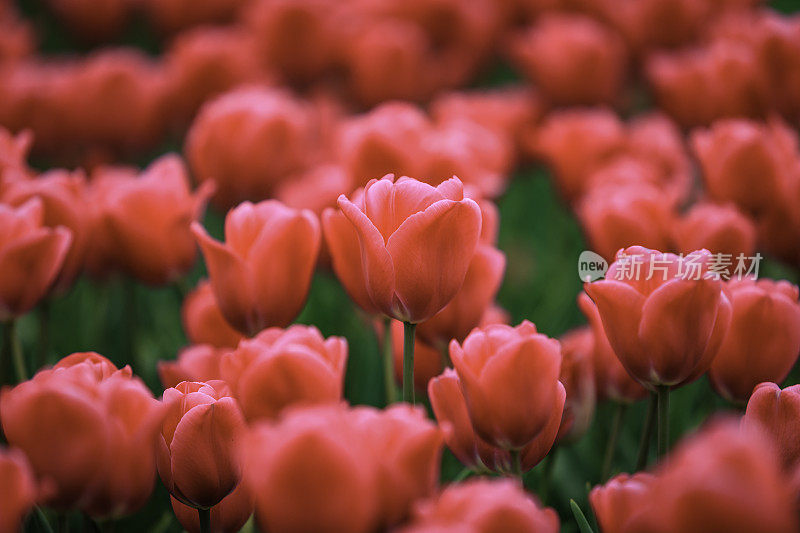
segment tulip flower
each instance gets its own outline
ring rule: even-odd
[[[204,382],[183,382],[165,391],[163,401],[168,408],[156,449],[157,464],[160,477],[172,496],[182,503],[200,510],[199,516],[202,524],[203,515],[232,492],[240,482],[242,473],[236,451],[245,428],[245,421],[237,404],[224,382],[218,381]]]
[[[709,371],[709,378],[716,391],[730,401],[744,404],[757,384],[767,381],[779,383],[785,379],[800,355],[800,303],[798,299],[798,287],[785,281],[743,279],[730,281],[727,286],[727,292],[732,308],[731,323]]]
[[[775,445],[780,457],[781,463],[785,471],[790,472],[794,471],[800,463],[800,401],[800,385],[791,386],[782,390],[777,384],[765,382],[758,385],[750,397],[742,423],[743,428],[748,429],[755,428],[765,432]]]
[[[148,453],[157,434],[164,412],[145,385],[131,374],[130,366],[119,370],[109,361],[96,353],[80,353],[63,358],[54,368],[40,371],[34,378],[11,389],[6,388],[0,394],[0,414],[4,433],[10,445],[25,453],[37,478],[52,488],[42,503],[60,509],[78,508],[95,517],[115,517],[131,513],[143,506],[152,492],[155,473],[155,455]]]
[[[291,209],[276,201],[265,201],[254,205],[248,201],[227,213],[225,224],[225,244],[212,239],[198,222],[192,225],[192,230],[202,250],[209,272],[210,281],[218,305],[227,322],[241,333],[251,336],[266,327],[285,327],[300,313],[308,293],[320,245],[320,232],[318,219],[309,211]]]
[[[193,194],[189,187],[189,180],[185,166],[177,155],[166,155],[155,161],[136,178],[122,171],[111,171],[106,174],[105,183],[93,184],[96,188],[96,201],[100,204],[94,231],[102,245],[110,246],[112,255],[111,261],[130,275],[148,284],[157,285],[174,282],[192,268],[196,259],[196,249],[190,230],[190,225],[202,215],[207,200],[213,189],[211,186],[202,186]]]
[[[178,353],[177,361],[158,361],[157,368],[162,386],[166,389],[175,387],[183,381],[196,381],[200,382],[221,379],[220,361],[226,350],[205,344],[188,346]]]
[[[25,517],[35,504],[39,495],[39,489],[28,461],[23,453],[15,449],[0,449],[0,486],[3,494],[0,500],[0,530],[5,532],[20,531]]]
[[[244,483],[239,483],[234,490],[210,510],[210,525],[209,533],[236,533],[240,531],[252,514],[254,505],[252,496]],[[197,510],[182,503],[173,496],[170,497],[173,512],[183,528],[190,533],[202,533],[200,521]]]
[[[70,173],[60,170],[54,170],[43,173],[34,179],[16,179],[5,184],[0,195],[5,203],[18,207],[35,197],[40,199],[42,203],[44,225],[53,228],[62,227],[68,229],[72,235],[72,240],[56,283],[56,290],[62,292],[68,289],[83,267],[84,258],[88,244],[90,221],[87,211],[85,190],[87,181],[81,172]]]
[[[314,326],[293,325],[287,329],[269,328],[253,338],[241,341],[237,349],[224,355],[220,364],[222,378],[230,385],[248,421],[277,418],[284,409],[290,406],[338,403],[342,399],[344,376],[348,350],[347,341],[341,337],[324,338]]]
[[[602,531],[609,533],[623,533],[636,531],[636,516],[638,512],[643,512],[648,501],[649,492],[656,479],[654,475],[644,472],[640,472],[633,475],[622,473],[613,478],[604,485],[594,487],[589,494],[589,501]]]
[[[565,398],[565,390],[559,379],[562,357],[559,342],[538,333],[532,323],[524,320],[518,327],[496,325],[474,329],[461,345],[455,340],[450,343],[450,356],[459,377],[471,420],[477,434],[492,445],[512,451],[518,461],[519,451],[549,427],[549,422],[554,418],[561,419]],[[514,465],[515,470],[519,474],[519,465]]]
[[[189,341],[195,344],[207,344],[219,348],[231,348],[236,346],[243,337],[241,333],[237,331],[225,320],[215,298],[212,287],[209,281],[205,280],[199,283],[192,292],[185,297],[181,310],[182,323]]]
[[[552,508],[543,508],[535,497],[525,492],[521,486],[511,480],[491,479],[479,479],[451,485],[435,498],[420,501],[415,508],[415,517],[410,525],[400,530],[403,533],[417,533],[437,531],[490,531],[496,528],[507,528],[522,532],[555,533],[559,531],[560,526],[557,513]]]
[[[741,255],[745,257],[750,257],[755,253],[756,237],[756,229],[754,223],[733,205],[701,204],[693,206],[674,226],[674,239],[679,250],[686,253],[699,249],[708,249],[714,254],[722,254],[718,257],[728,257],[734,260]]]

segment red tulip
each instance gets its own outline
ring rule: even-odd
[[[756,235],[756,229],[752,221],[734,206],[729,205],[704,204],[700,203],[694,205],[675,226],[674,233],[677,248],[684,253],[699,249],[708,249],[714,254],[728,255],[734,262],[740,254],[746,257],[751,257],[755,253]]]
[[[589,494],[589,500],[599,525],[604,533],[634,533],[638,531],[645,532],[637,522],[637,513],[645,512],[652,486],[657,479],[650,473],[640,472],[633,475],[622,473],[613,478],[604,485],[594,487]]]
[[[87,211],[86,184],[84,175],[80,172],[70,173],[60,170],[53,170],[42,174],[35,179],[17,179],[6,183],[2,190],[2,200],[12,206],[20,206],[32,198],[36,197],[41,199],[43,210],[43,224],[53,228],[60,226],[69,229],[72,235],[72,241],[56,283],[57,289],[63,291],[68,289],[83,267],[84,259],[87,250],[90,228],[90,219]]]
[[[98,218],[94,230],[100,245],[110,247],[110,261],[130,275],[148,284],[159,285],[173,282],[184,275],[193,267],[197,253],[190,230],[191,224],[201,216],[212,188],[204,185],[193,194],[190,189],[187,171],[180,158],[174,155],[166,155],[155,161],[136,178],[122,169],[101,172],[101,183],[92,183],[96,188],[94,201],[100,202]]]
[[[286,177],[305,168],[310,158],[309,153],[311,143],[312,119],[310,111],[305,104],[284,91],[276,89],[245,88],[226,93],[205,104],[196,117],[186,138],[185,153],[196,179],[202,181],[213,180],[217,187],[213,202],[219,209],[227,209],[243,201],[260,201],[271,197],[277,184]]]
[[[772,440],[778,450],[781,463],[785,471],[790,472],[794,471],[800,463],[800,406],[800,385],[791,386],[781,390],[777,384],[765,382],[756,386],[747,404],[746,412],[742,420],[742,425],[744,429],[757,428],[765,432]]]
[[[780,383],[786,378],[800,355],[800,304],[798,300],[798,287],[785,281],[776,282],[765,278],[757,281],[744,279],[728,282],[727,293],[733,309],[731,323],[709,371],[709,377],[715,390],[730,401],[745,403],[756,385],[765,381]]]
[[[450,343],[450,355],[459,377],[474,428],[479,436],[495,446],[510,450],[521,449],[549,427],[548,422],[555,417],[560,421],[565,399],[565,388],[558,380],[562,357],[559,343],[537,332],[533,323],[525,321],[515,328],[503,325],[496,325],[474,330],[461,345],[455,340]]]
[[[225,219],[225,244],[211,238],[199,223],[193,224],[192,229],[204,255],[216,300],[224,317],[234,328],[248,335],[253,335],[265,327],[288,325],[301,311],[308,293],[320,245],[320,233],[318,219],[308,210],[299,211],[289,208],[276,201],[265,201],[254,205],[247,202],[230,211]]]
[[[443,366],[443,353],[441,349],[427,343],[419,334],[415,332],[414,355],[414,378],[415,390],[425,391],[430,380],[442,372]],[[398,382],[402,383],[403,373],[404,329],[403,324],[397,321],[392,321],[390,329],[395,377]]]
[[[294,325],[285,330],[271,328],[263,331],[254,338],[241,341],[237,349],[223,356],[221,364],[222,377],[230,384],[247,420],[275,419],[287,406],[337,403],[341,400],[348,347],[345,339],[341,337],[324,338],[314,326]]]
[[[595,378],[593,364],[594,336],[592,329],[588,326],[569,331],[560,338],[563,358],[559,380],[564,385],[566,392],[566,398],[557,440],[561,442],[578,440],[588,430],[593,418],[596,403]]]
[[[190,342],[194,344],[208,344],[218,348],[235,347],[243,336],[226,321],[216,301],[211,284],[207,280],[199,283],[193,291],[186,296],[183,302],[181,312],[183,327]]]
[[[608,399],[623,403],[631,403],[644,398],[648,391],[632,378],[625,369],[610,344],[606,335],[600,315],[595,304],[587,294],[581,293],[578,298],[579,307],[587,319],[592,330],[593,336],[593,370],[598,397],[598,401]]]
[[[44,211],[43,202],[35,197],[16,208],[0,203],[0,273],[0,321],[6,321],[29,312],[47,292],[60,272],[72,241],[72,233],[64,227],[49,228],[44,225]]]
[[[224,382],[218,381],[207,382],[182,382],[175,388],[166,389],[163,399],[168,408],[156,449],[158,472],[165,486],[178,501],[195,508],[209,508],[216,505],[233,491],[241,479],[241,469],[235,451],[245,428],[245,422],[238,406]]]
[[[435,498],[421,501],[416,506],[414,522],[400,531],[404,533],[412,533],[454,531],[513,531],[523,533],[556,533],[560,528],[558,516],[552,508],[542,508],[538,501],[512,480],[490,479],[480,479],[452,485]]]
[[[339,206],[358,233],[367,292],[374,306],[390,317],[407,322],[416,323],[429,319],[439,311],[455,296],[462,284],[480,235],[481,215],[478,205],[472,200],[463,198],[463,184],[456,178],[451,178],[435,188],[410,178],[400,178],[396,183],[390,175],[380,180],[371,180],[364,190],[364,210],[343,196],[339,197]]]
[[[97,353],[71,354],[52,369],[42,370],[34,378],[0,394],[0,417],[9,444],[25,452],[37,477],[53,489],[43,503],[61,509],[80,508],[92,516],[118,516],[136,511],[147,501],[152,491],[155,472],[154,454],[149,453],[163,417],[163,410],[142,382],[132,376],[129,366],[119,370],[109,361]]]
[[[176,361],[158,361],[157,368],[162,385],[166,389],[174,387],[184,381],[208,381],[221,379],[220,362],[225,351],[206,344],[188,346],[180,351]]]
[[[654,389],[658,386],[678,386],[693,381],[707,370],[718,350],[730,322],[731,305],[722,288],[722,281],[706,274],[711,253],[704,251],[694,252],[682,258],[636,246],[617,253],[617,259],[610,267],[604,280],[586,284],[584,288],[596,304],[607,336],[611,346],[630,375],[646,387]]]
[[[211,533],[238,533],[252,515],[254,506],[252,496],[244,483],[239,483],[234,490],[210,510]],[[182,503],[173,496],[170,497],[173,511],[182,527],[190,533],[201,533],[199,517],[197,510]]]
[[[2,492],[0,499],[0,531],[7,532],[20,531],[25,517],[35,504],[39,495],[39,489],[28,461],[24,454],[15,449],[0,449],[0,485]]]
[[[555,105],[589,105],[605,103],[612,104],[619,100],[627,64],[626,51],[622,39],[612,30],[591,18],[578,15],[546,14],[514,41],[512,47],[512,54],[523,73],[532,80],[547,101]]]

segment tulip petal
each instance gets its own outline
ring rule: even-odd
[[[550,451],[554,443],[559,430],[566,398],[566,391],[560,380],[557,385],[557,392],[551,414],[545,426],[537,435],[522,451],[522,462],[523,470],[527,471],[536,466]]]

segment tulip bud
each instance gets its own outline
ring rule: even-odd
[[[761,383],[756,387],[747,404],[746,412],[742,420],[743,429],[757,428],[765,432],[772,440],[778,451],[784,471],[793,472],[800,464],[800,410],[800,385],[791,386],[781,390],[779,386],[774,383]]]
[[[685,253],[699,249],[708,249],[714,254],[721,254],[734,260],[740,255],[747,257],[754,255],[756,242],[756,230],[752,221],[735,207],[731,205],[695,204],[674,227],[674,237],[678,249]]]

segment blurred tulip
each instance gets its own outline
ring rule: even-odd
[[[320,245],[320,232],[318,220],[311,211],[290,209],[274,199],[254,204],[246,202],[228,212],[225,221],[225,242],[221,243],[211,238],[199,223],[193,223],[192,230],[204,255],[212,288],[221,312],[229,324],[246,335],[253,335],[265,327],[286,327],[301,311],[308,293]]]
[[[266,329],[252,339],[241,340],[237,349],[224,355],[221,364],[222,377],[231,387],[249,423],[261,419],[276,419],[285,408],[296,405],[311,405],[327,403],[338,403],[341,399],[348,348],[346,339],[339,337],[324,338],[314,326],[294,325],[284,330],[277,328]]]
[[[747,257],[754,255],[756,240],[756,231],[753,221],[732,205],[723,205],[700,203],[694,205],[674,226],[674,240],[679,251],[686,253],[699,249],[709,249],[714,255],[729,256],[734,260],[740,255]]]
[[[589,500],[599,525],[604,533],[633,533],[638,530],[635,522],[637,513],[645,511],[645,506],[649,497],[649,492],[656,479],[654,475],[646,472],[641,472],[631,475],[623,472],[601,486],[594,487],[589,494]]]
[[[610,345],[632,377],[651,390],[664,386],[676,387],[695,380],[709,368],[718,350],[730,323],[731,305],[720,280],[706,274],[711,254],[704,250],[680,257],[636,246],[618,252],[616,261],[610,266],[605,279],[586,284],[585,289],[597,306]]]
[[[730,281],[727,286],[727,294],[732,307],[731,323],[709,371],[709,378],[716,391],[730,401],[743,404],[747,401],[755,386],[764,381],[779,383],[786,378],[800,355],[800,303],[798,299],[798,287],[785,281],[743,279]]]
[[[61,291],[68,289],[83,267],[90,229],[90,219],[87,212],[85,191],[86,187],[85,178],[81,172],[70,173],[60,170],[53,170],[44,173],[34,179],[17,179],[6,182],[0,195],[5,203],[18,207],[35,197],[41,200],[43,211],[43,224],[52,228],[63,227],[71,232],[72,240],[56,283],[56,290]]]
[[[50,228],[44,226],[45,218],[44,204],[40,198],[32,198],[18,207],[12,207],[6,204],[0,204],[0,273],[0,321],[7,321],[25,314],[33,308],[46,294],[59,274],[72,242],[72,232],[61,226]]]
[[[415,389],[422,391],[427,390],[429,381],[443,371],[443,353],[441,349],[429,344],[416,333],[414,348],[414,381]],[[403,374],[404,327],[402,323],[398,321],[390,321],[394,376],[398,382],[402,384]]]
[[[253,87],[233,90],[205,103],[195,118],[186,138],[185,153],[196,179],[200,181],[213,180],[218,187],[212,203],[219,208],[225,210],[243,201],[260,201],[271,197],[277,184],[286,177],[305,168],[311,158],[309,152],[312,148],[312,116],[306,104],[283,90]]]
[[[558,380],[562,357],[559,342],[538,333],[532,323],[525,321],[515,328],[501,324],[473,330],[461,345],[455,340],[450,343],[450,355],[460,380],[472,422],[477,434],[488,442],[504,449],[517,450],[524,447],[549,427],[549,421],[556,418],[560,421],[564,405],[565,388]]]
[[[206,344],[200,344],[187,347],[180,351],[176,361],[158,361],[157,368],[160,380],[164,389],[172,388],[184,381],[208,381],[221,379],[220,362],[225,350]]]
[[[793,472],[800,463],[800,406],[800,384],[782,389],[774,383],[765,382],[756,386],[747,404],[746,412],[742,420],[743,429],[757,429],[765,432],[774,443],[785,471]]]
[[[194,344],[206,344],[219,348],[232,348],[238,345],[243,336],[228,323],[223,316],[219,306],[216,301],[211,284],[208,280],[203,280],[184,298],[181,310],[181,314],[183,327],[190,342]],[[206,381],[202,379],[198,381]]]
[[[156,466],[154,454],[148,453],[157,434],[164,412],[147,388],[138,378],[133,378],[129,366],[119,370],[109,361],[96,353],[79,353],[64,358],[53,368],[40,371],[34,378],[11,389],[7,388],[0,393],[0,415],[4,432],[10,445],[20,449],[26,454],[38,479],[53,488],[42,503],[60,509],[79,508],[94,517],[114,517],[132,513],[144,505],[152,492]]]
[[[239,483],[234,490],[210,510],[210,520],[211,528],[210,533],[236,533],[240,531],[253,513],[253,498],[244,483]],[[203,533],[200,528],[200,523],[197,510],[182,503],[173,496],[170,497],[173,512],[183,528],[190,533]]]
[[[339,195],[352,192],[353,187],[350,177],[341,166],[333,164],[322,164],[313,167],[303,173],[293,176],[282,182],[276,191],[275,197],[286,205],[298,209],[308,209],[320,216],[326,208],[332,208],[336,206]]]
[[[374,306],[388,316],[410,323],[417,323],[429,319],[439,311],[455,296],[462,284],[480,234],[481,220],[480,209],[474,201],[463,197],[463,188],[459,179],[453,177],[435,188],[410,178],[401,178],[395,182],[391,175],[382,179],[370,181],[365,188],[363,209],[342,195],[339,199],[339,207],[358,233],[367,292]]]
[[[168,411],[162,427],[156,450],[158,471],[162,481],[172,495],[180,502],[195,508],[209,508],[216,505],[233,491],[240,482],[242,474],[236,451],[245,428],[245,422],[238,405],[230,395],[227,385],[222,381],[194,382],[187,381],[165,391],[163,401]]]
[[[176,281],[192,268],[197,256],[195,244],[190,231],[190,225],[201,217],[206,202],[213,189],[211,185],[201,186],[194,194],[190,189],[187,171],[181,159],[175,155],[166,155],[156,160],[137,177],[122,178],[113,174],[106,185],[99,185],[100,213],[94,231],[101,235],[105,231],[113,250],[114,258],[125,272],[143,282],[153,285],[160,285]]]
[[[599,401],[607,399],[620,403],[632,403],[641,399],[647,395],[647,390],[630,376],[623,366],[610,344],[606,335],[600,315],[595,304],[587,294],[581,293],[578,298],[578,306],[588,321],[593,333],[593,372]]]
[[[416,507],[414,519],[409,526],[400,530],[404,533],[412,533],[454,531],[513,531],[523,533],[556,533],[560,527],[558,515],[552,508],[543,508],[537,500],[512,480],[494,479],[479,479],[451,485],[435,498],[419,501]]]
[[[622,85],[625,77],[627,58],[623,41],[614,31],[589,17],[563,14],[548,14],[543,16],[512,43],[511,53],[523,74],[530,78],[546,100],[554,105],[577,105],[614,104],[620,99]]]
[[[153,24],[163,32],[172,33],[187,28],[203,24],[222,23],[230,21],[234,19],[240,7],[246,4],[246,0],[205,0],[200,4],[187,0],[141,0],[139,3]]]
[[[557,440],[561,442],[572,442],[578,440],[588,430],[593,418],[596,403],[595,380],[593,365],[594,335],[589,325],[569,331],[559,339],[562,347],[562,362],[559,380],[564,386],[566,393],[566,398]]]
[[[39,494],[39,488],[26,456],[18,449],[0,449],[0,485],[2,492],[0,499],[0,531],[7,532],[20,531],[25,517],[37,501]]]

